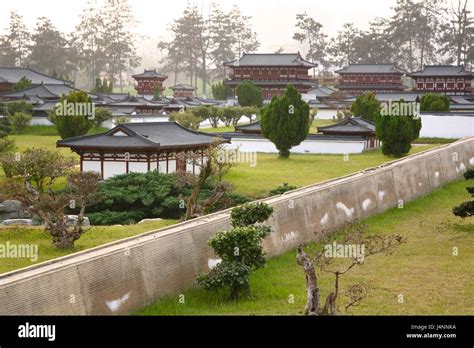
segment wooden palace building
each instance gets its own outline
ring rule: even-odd
[[[228,143],[229,141],[206,133],[190,130],[174,122],[155,122],[153,123],[128,123],[119,125],[108,131],[103,133],[63,139],[57,142],[57,147],[68,147],[80,156],[80,165],[81,171],[94,171],[100,173],[104,179],[117,175],[133,172],[146,172],[156,170],[163,173],[172,173],[178,171],[186,171],[199,175],[200,167],[195,160],[185,160],[182,155],[177,157],[177,153],[193,152],[201,155],[201,163],[206,160],[204,150],[215,142]]]
[[[228,71],[228,79],[224,83],[232,88],[235,97],[236,94],[236,87],[242,82],[248,80],[253,82],[262,89],[264,99],[270,99],[274,96],[278,96],[282,95],[288,84],[294,85],[301,94],[306,93],[309,89],[313,88],[317,85],[308,74],[309,70],[317,66],[317,64],[304,60],[299,53],[261,54],[246,54],[245,52],[241,58],[224,64]]]
[[[474,76],[472,72],[465,70],[463,66],[441,65],[427,65],[422,70],[408,74],[414,81],[414,91],[421,92],[425,92],[442,93],[450,95],[464,95],[472,93],[471,82]]]
[[[404,72],[398,69],[392,64],[350,64],[350,65],[340,70],[336,71],[341,77],[340,85],[336,86],[339,90],[341,90],[353,95],[359,95],[368,91],[379,92],[392,92],[403,91],[405,88],[402,79]]]
[[[144,70],[144,72],[140,74],[136,74],[131,76],[137,81],[136,88],[138,95],[154,95],[157,87],[159,87],[162,91],[164,90],[163,83],[168,77],[165,75],[158,74],[155,69],[151,70]]]

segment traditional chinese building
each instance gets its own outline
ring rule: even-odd
[[[170,87],[170,88],[173,92],[173,97],[176,98],[190,98],[194,95],[196,88],[187,84],[180,84]]]
[[[289,84],[294,85],[301,94],[305,93],[310,89],[318,85],[313,80],[312,82],[308,72],[311,68],[317,67],[317,64],[304,60],[299,53],[263,54],[244,54],[241,58],[224,64],[229,70],[228,79],[224,83],[232,88],[235,97],[236,94],[236,88],[241,82],[249,80],[253,82],[262,89],[264,99],[270,99],[274,96],[278,96],[282,95]]]
[[[0,93],[11,92],[13,91],[13,86],[20,81],[23,77],[31,81],[32,86],[42,85],[40,84],[55,86],[72,86],[74,82],[59,79],[41,73],[29,68],[11,67],[0,67]]]
[[[177,156],[177,153],[190,152],[201,154],[201,163],[206,160],[205,151],[213,142],[218,141],[223,143],[228,141],[209,134],[188,129],[174,122],[156,122],[154,123],[128,123],[119,125],[104,133],[64,139],[57,142],[57,147],[68,147],[80,156],[80,165],[81,171],[94,171],[100,173],[104,179],[117,175],[133,172],[144,172],[156,170],[163,173],[172,173],[178,171],[186,171],[199,175],[200,167],[195,161],[186,160],[181,156]]]
[[[345,119],[339,123],[322,127],[317,128],[319,132],[325,135],[334,136],[358,136],[363,137],[365,142],[364,149],[371,149],[378,148],[382,143],[377,139],[376,134],[376,128],[374,123],[363,118],[359,117],[351,117]]]
[[[422,70],[408,74],[414,81],[414,91],[427,92],[442,93],[450,95],[461,95],[470,94],[472,90],[471,85],[471,81],[474,75],[473,73],[465,70],[463,66],[441,65],[427,65]]]
[[[402,79],[404,72],[398,69],[392,64],[350,64],[350,65],[340,70],[336,71],[341,77],[340,84],[336,87],[339,89],[353,95],[358,95],[369,91],[378,92],[390,92],[403,91],[405,88]]]
[[[163,92],[163,83],[168,77],[165,75],[158,74],[155,69],[151,70],[146,70],[141,74],[131,75],[137,81],[136,90],[139,95],[154,95],[157,87],[159,87]]]

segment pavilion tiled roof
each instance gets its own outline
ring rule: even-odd
[[[306,67],[310,68],[319,66],[317,64],[304,60],[299,53],[282,53],[278,54],[272,53],[273,54],[263,53],[254,53],[250,54],[244,53],[242,57],[236,60],[224,63],[225,66],[230,66],[234,67],[243,66],[287,66],[302,67]]]
[[[55,84],[59,85],[66,84],[72,84],[72,82],[52,77],[41,73],[30,68],[12,67],[0,67],[0,78],[10,83],[14,84],[20,81],[24,77],[31,81],[32,85],[37,85],[42,83],[47,84]]]
[[[254,80],[253,82],[258,86],[276,86],[280,85],[282,86],[286,86],[289,84],[300,85],[304,85],[309,86],[313,88],[317,86],[317,83],[312,81],[306,80]],[[226,85],[236,85],[240,84],[243,80],[234,79],[236,80],[225,80],[224,83]]]
[[[57,142],[57,147],[68,147],[76,149],[91,149],[116,150],[118,149],[126,151],[143,150],[150,150],[183,149],[204,146],[208,146],[220,138],[213,135],[188,129],[175,122],[151,122],[147,123],[127,123],[119,125],[104,133],[64,139]],[[113,135],[120,131],[126,135]]]
[[[166,79],[168,76],[157,73],[155,69],[151,69],[149,70],[145,69],[143,73],[139,74],[132,75],[133,78],[153,78]]]
[[[55,98],[59,98],[63,95],[68,95],[72,90],[77,90],[65,84],[59,85],[52,85],[46,84],[40,83],[42,84],[32,86],[28,88],[14,92],[8,92],[0,94],[0,98],[19,98],[31,96],[36,96],[40,98],[44,98],[48,99]]]
[[[249,123],[251,124],[241,125],[235,126],[235,130],[244,133],[250,132],[251,133],[259,133],[261,132],[260,121],[255,121],[257,122]]]
[[[426,65],[422,70],[418,71],[408,74],[408,76],[413,77],[430,77],[443,76],[441,77],[448,76],[469,76],[473,77],[474,75],[473,73],[466,70],[463,66],[443,65]]]
[[[384,73],[404,74],[403,70],[398,69],[392,64],[349,64],[349,65],[340,70],[335,72],[341,74],[348,73],[357,73],[372,74],[370,73],[379,74]]]
[[[184,84],[178,84],[169,88],[172,90],[188,90],[192,91],[196,90],[196,87],[190,86],[192,85]]]
[[[350,117],[352,118],[347,118],[341,122],[336,124],[322,127],[318,127],[318,132],[325,134],[345,134],[356,135],[371,134],[375,134],[375,124],[363,118],[357,117]]]

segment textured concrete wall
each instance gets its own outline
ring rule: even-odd
[[[229,228],[229,210],[191,221],[123,240],[0,276],[0,315],[93,314],[124,314],[139,308],[164,295],[178,293],[193,283],[196,274],[199,270],[206,271],[215,259],[206,242],[214,233]],[[274,232],[263,242],[269,256],[277,255],[293,248],[299,244],[316,240],[321,234],[330,232],[349,221],[356,221],[398,205],[401,199],[405,203],[429,192],[450,181],[460,178],[465,169],[474,166],[474,138],[468,138],[449,145],[334,180],[306,187],[265,200],[275,208],[269,223],[274,227]]]

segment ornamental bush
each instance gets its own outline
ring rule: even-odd
[[[59,104],[56,108],[52,109],[49,116],[51,120],[55,125],[61,138],[63,139],[85,135],[93,126],[92,115],[86,115],[86,106],[91,105],[91,98],[83,91],[72,91],[66,96],[63,95],[60,100]],[[62,110],[64,105],[68,106],[66,110]]]
[[[375,122],[380,114],[381,108],[380,102],[376,98],[374,92],[368,92],[359,96],[358,96],[351,106],[351,113],[355,116],[364,118],[370,121]]]
[[[132,173],[115,176],[106,180],[100,184],[98,192],[102,200],[87,209],[87,215],[93,225],[131,224],[146,218],[169,218],[176,219],[181,217],[186,212],[185,197],[191,196],[192,186],[192,181],[184,182],[178,175],[161,173],[155,171],[146,173]],[[209,207],[208,213],[227,208],[247,201],[247,198],[231,192],[226,192],[220,201]],[[204,201],[213,195],[215,185],[210,178],[204,184],[199,193],[198,199]]]
[[[269,191],[270,196],[279,195],[289,191],[297,189],[299,187],[290,185],[287,183],[283,183],[283,184]]]
[[[239,105],[243,107],[250,106],[260,107],[263,105],[263,101],[262,90],[251,81],[244,81],[237,86],[237,94]]]
[[[307,137],[310,127],[310,122],[309,107],[307,103],[303,101],[300,94],[294,86],[288,85],[284,95],[280,97],[273,97],[269,105],[262,110],[260,123],[261,127],[262,135],[273,143],[279,151],[280,158],[288,158],[290,155],[290,150],[293,146],[297,146]]]
[[[420,100],[420,112],[441,112],[450,110],[450,106],[449,99],[446,95],[442,94],[433,93],[429,93],[422,96]]]
[[[413,115],[405,116],[380,115],[376,121],[376,132],[377,136],[382,142],[382,151],[384,155],[398,157],[406,156],[411,148],[411,142],[419,137],[419,135],[421,128],[421,119]],[[404,101],[400,99],[399,103],[403,103]]]
[[[179,208],[179,191],[175,188],[176,184],[174,176],[153,171],[146,173],[134,173],[118,175],[108,179],[101,184],[99,188],[99,195],[103,198],[100,202],[89,208],[87,216],[90,218],[92,224],[99,225],[107,225],[129,223],[133,223],[145,218],[163,217],[176,218],[180,216]]]
[[[207,274],[199,274],[197,277],[197,283],[205,289],[213,291],[226,290],[230,292],[230,297],[237,300],[243,292],[250,293],[250,275],[252,270],[264,267],[266,262],[265,253],[261,244],[262,240],[271,232],[270,226],[262,225],[255,226],[255,222],[264,222],[269,218],[274,210],[265,203],[249,203],[233,209],[232,214],[232,227],[230,230],[217,233],[208,243],[216,255],[221,259],[220,263],[216,266]]]
[[[453,214],[464,219],[465,218],[474,216],[474,200],[470,200],[472,201],[467,201],[454,208],[453,209]],[[474,179],[474,170],[472,168],[464,173],[465,180],[469,180]],[[466,189],[471,196],[472,197],[474,197],[474,186],[472,187],[467,187]]]

